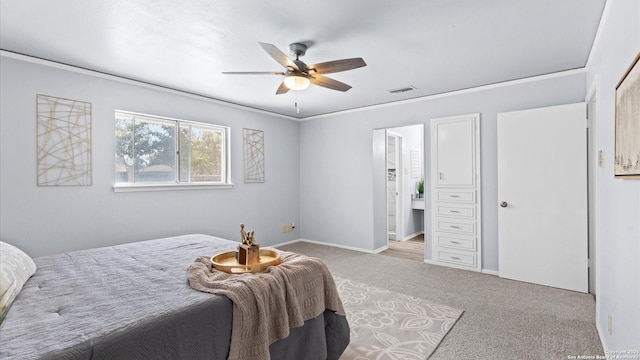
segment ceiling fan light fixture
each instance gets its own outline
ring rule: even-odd
[[[287,74],[289,75],[285,75],[284,82],[285,85],[291,90],[303,90],[309,87],[310,83],[310,80],[306,77],[300,75],[294,74]]]

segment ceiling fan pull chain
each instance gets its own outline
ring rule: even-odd
[[[296,109],[296,113],[298,113],[299,115],[300,110],[298,104],[298,91],[294,91],[295,95],[295,102],[294,104]]]

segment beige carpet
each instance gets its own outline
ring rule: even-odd
[[[595,301],[591,295],[504,279],[491,275],[426,264],[419,262],[307,243],[301,242],[280,247],[282,249],[320,258],[328,265],[333,275],[465,310],[462,315],[428,360],[475,359],[561,360],[579,356],[605,356],[595,325]]]
[[[335,277],[336,284],[345,308],[351,331],[351,341],[340,360],[368,359],[389,360],[399,359],[408,360],[423,360],[428,358],[461,315],[462,311],[448,306],[431,303],[422,299],[394,292],[346,279]]]

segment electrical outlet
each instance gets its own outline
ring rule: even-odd
[[[282,229],[282,233],[285,233],[293,231],[295,227],[295,224],[292,222],[293,223],[282,226],[281,231]]]
[[[612,335],[612,317],[609,313],[608,318],[608,331],[609,335]]]

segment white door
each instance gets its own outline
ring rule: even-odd
[[[402,136],[387,131],[387,208],[388,240],[404,240],[404,227],[403,204],[402,198],[403,194],[403,185],[402,140]]]
[[[588,292],[587,218],[587,185],[586,104],[581,103],[498,114],[498,199],[499,241],[499,276],[506,278],[583,292]]]

